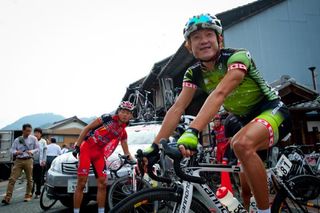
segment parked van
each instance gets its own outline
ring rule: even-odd
[[[11,151],[10,150],[14,139],[22,135],[22,131],[20,130],[0,130],[0,175],[0,179],[5,180],[9,178],[11,170],[11,167],[13,163]]]

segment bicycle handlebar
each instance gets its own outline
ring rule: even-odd
[[[171,179],[163,177],[156,176],[153,172],[153,168],[154,164],[155,164],[159,161],[159,157],[157,154],[153,155],[151,154],[147,156],[144,156],[143,152],[140,148],[137,152],[136,156],[138,160],[138,167],[141,173],[144,174],[144,172],[145,172],[142,164],[143,160],[143,157],[145,157],[148,159],[147,172],[147,173],[151,179],[152,179],[159,182],[164,182],[169,184],[171,183]]]
[[[118,178],[119,178],[118,173],[118,172],[123,166],[127,164],[132,166],[136,164],[138,162],[133,161],[135,160],[130,160],[129,157],[129,155],[124,155],[118,154],[118,156],[120,160],[122,159],[125,161],[121,161],[121,165],[116,169],[111,169],[109,166],[110,172],[111,173],[112,173]]]
[[[176,173],[177,176],[183,180],[200,184],[202,184],[206,183],[205,179],[204,179],[201,177],[192,176],[187,174],[182,171],[180,163],[183,158],[183,157],[181,153],[177,148],[169,147],[167,141],[168,140],[162,139],[160,142],[165,153],[167,155],[174,161],[174,169]]]
[[[118,154],[118,156],[119,158],[124,160],[123,165],[127,164],[131,165],[135,165],[137,162],[133,160],[131,160],[129,159],[129,155],[124,155]]]
[[[154,180],[159,182],[163,182],[169,184],[172,182],[171,179],[168,178],[155,175],[153,171],[153,165],[159,161],[159,157],[155,158],[150,158],[148,159],[147,172],[150,178]]]

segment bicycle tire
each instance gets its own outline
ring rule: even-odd
[[[141,97],[140,95],[139,97],[135,97],[136,99],[134,105],[135,103],[135,108],[134,110],[136,115],[135,118],[138,119],[142,119],[143,117],[143,105],[144,103],[142,98]]]
[[[271,212],[286,212],[286,210],[289,212],[309,212],[305,204],[309,200],[315,199],[319,196],[320,190],[320,180],[318,177],[309,175],[299,175],[301,176],[294,177],[289,180],[287,185],[289,185],[290,192],[295,196],[300,199],[299,201],[292,198],[284,188],[281,188],[275,197],[271,208]],[[290,210],[294,208],[294,211]]]
[[[132,187],[132,177],[130,176],[126,177],[122,177],[116,180],[111,186],[108,193],[108,204],[110,209],[112,208],[118,203],[125,198],[129,196],[134,193],[133,190],[127,187],[125,188],[123,188],[126,183],[129,183]],[[143,179],[141,181],[141,177],[136,177],[137,185],[137,189],[138,191],[145,188],[151,188],[151,185],[147,181]],[[117,189],[123,191],[120,195],[119,191],[117,194],[115,193]]]
[[[44,200],[44,196],[46,196],[45,192],[46,194],[48,190],[48,187],[45,183],[41,192],[40,199],[40,205],[41,209],[43,209],[45,211],[50,209],[58,200],[56,199],[49,199],[52,200],[49,205],[45,204]]]
[[[136,213],[145,212],[153,212],[152,206],[149,206],[153,203],[157,202],[158,213],[166,212],[168,213],[173,211],[165,211],[171,209],[165,209],[165,204],[170,204],[175,203],[180,205],[182,197],[182,194],[177,192],[174,188],[155,188],[153,189],[149,189],[143,190],[128,197],[120,202],[112,209],[111,209],[109,213],[127,213],[132,212]],[[195,198],[193,197],[189,212],[200,213],[210,213],[209,209],[203,204]],[[171,205],[167,208],[173,207]]]
[[[137,111],[140,111],[138,108],[137,98],[135,93],[131,93],[128,98],[127,100],[135,105],[135,107],[134,112],[135,116],[133,116],[137,118],[140,112]]]

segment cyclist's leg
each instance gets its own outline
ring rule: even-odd
[[[260,123],[255,122],[248,124],[237,133],[232,139],[232,143],[235,153],[240,161],[242,166],[244,170],[245,176],[257,202],[259,209],[268,209],[269,207],[267,180],[266,172],[263,163],[260,158],[255,151],[269,148],[268,147],[269,137],[269,133],[267,129]]]
[[[99,156],[92,162],[94,169],[95,175],[97,179],[97,198],[98,208],[101,209],[105,207],[106,197],[106,167],[104,157],[104,153],[99,154]]]
[[[222,159],[223,159],[225,155],[228,150],[229,146],[230,147],[229,143],[230,145],[230,141],[229,138],[227,142],[223,142],[221,152],[222,150]]]
[[[223,158],[222,151],[222,146],[224,145],[218,142],[217,144],[216,159],[218,163],[222,163],[222,156]]]
[[[239,175],[240,179],[241,189],[241,196],[243,200],[243,202],[244,208],[248,210],[250,202],[251,194],[251,190],[246,179],[245,174],[241,172]]]
[[[90,151],[90,144],[86,143],[88,142],[83,142],[80,148],[80,152],[78,165],[78,177],[76,189],[74,195],[74,209],[79,209],[81,205],[83,197],[83,191],[88,178],[90,166],[91,158],[90,160],[90,155],[92,152],[92,148]]]
[[[232,114],[229,114],[226,119],[224,123],[225,129],[225,137],[229,138],[229,143],[225,154],[224,157],[228,158],[228,162],[232,165],[236,165],[238,162],[238,160],[232,148],[231,141],[232,137],[244,126],[243,122],[236,116]]]
[[[275,143],[286,134],[290,128],[289,110],[280,102],[271,102],[268,108],[243,128],[233,137],[232,142],[235,152],[241,163],[244,169],[245,176],[257,202],[259,209],[265,209],[269,208],[267,178],[265,169],[262,161],[256,152],[260,150],[264,150]]]

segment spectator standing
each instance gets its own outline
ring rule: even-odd
[[[35,128],[34,130],[34,134],[38,141],[39,147],[39,152],[34,155],[33,174],[33,187],[32,192],[35,192],[35,199],[38,199],[40,195],[41,187],[44,181],[44,175],[46,163],[47,144],[46,140],[42,138],[42,129],[40,128]]]
[[[11,147],[11,151],[14,157],[14,164],[10,176],[7,188],[6,194],[2,201],[3,204],[8,205],[10,202],[12,196],[15,183],[18,177],[21,175],[22,171],[24,171],[26,175],[27,183],[26,191],[24,201],[27,202],[32,199],[32,190],[33,180],[32,176],[33,164],[33,155],[39,151],[38,146],[37,138],[35,136],[31,135],[32,131],[32,126],[29,124],[24,124],[22,128],[22,136],[15,139]]]
[[[52,137],[51,139],[50,137],[50,142],[51,142],[47,147],[47,171],[50,167],[52,162],[57,156],[61,155],[61,148],[60,146],[56,144],[56,139]]]
[[[67,145],[65,144],[63,144],[62,147],[61,154],[63,154],[69,152],[69,149]]]
[[[221,117],[218,113],[214,118],[214,124],[213,128],[217,150],[216,158],[218,163],[221,163],[224,155],[225,150],[227,149],[228,143],[228,138],[225,137],[224,126],[221,121]]]

